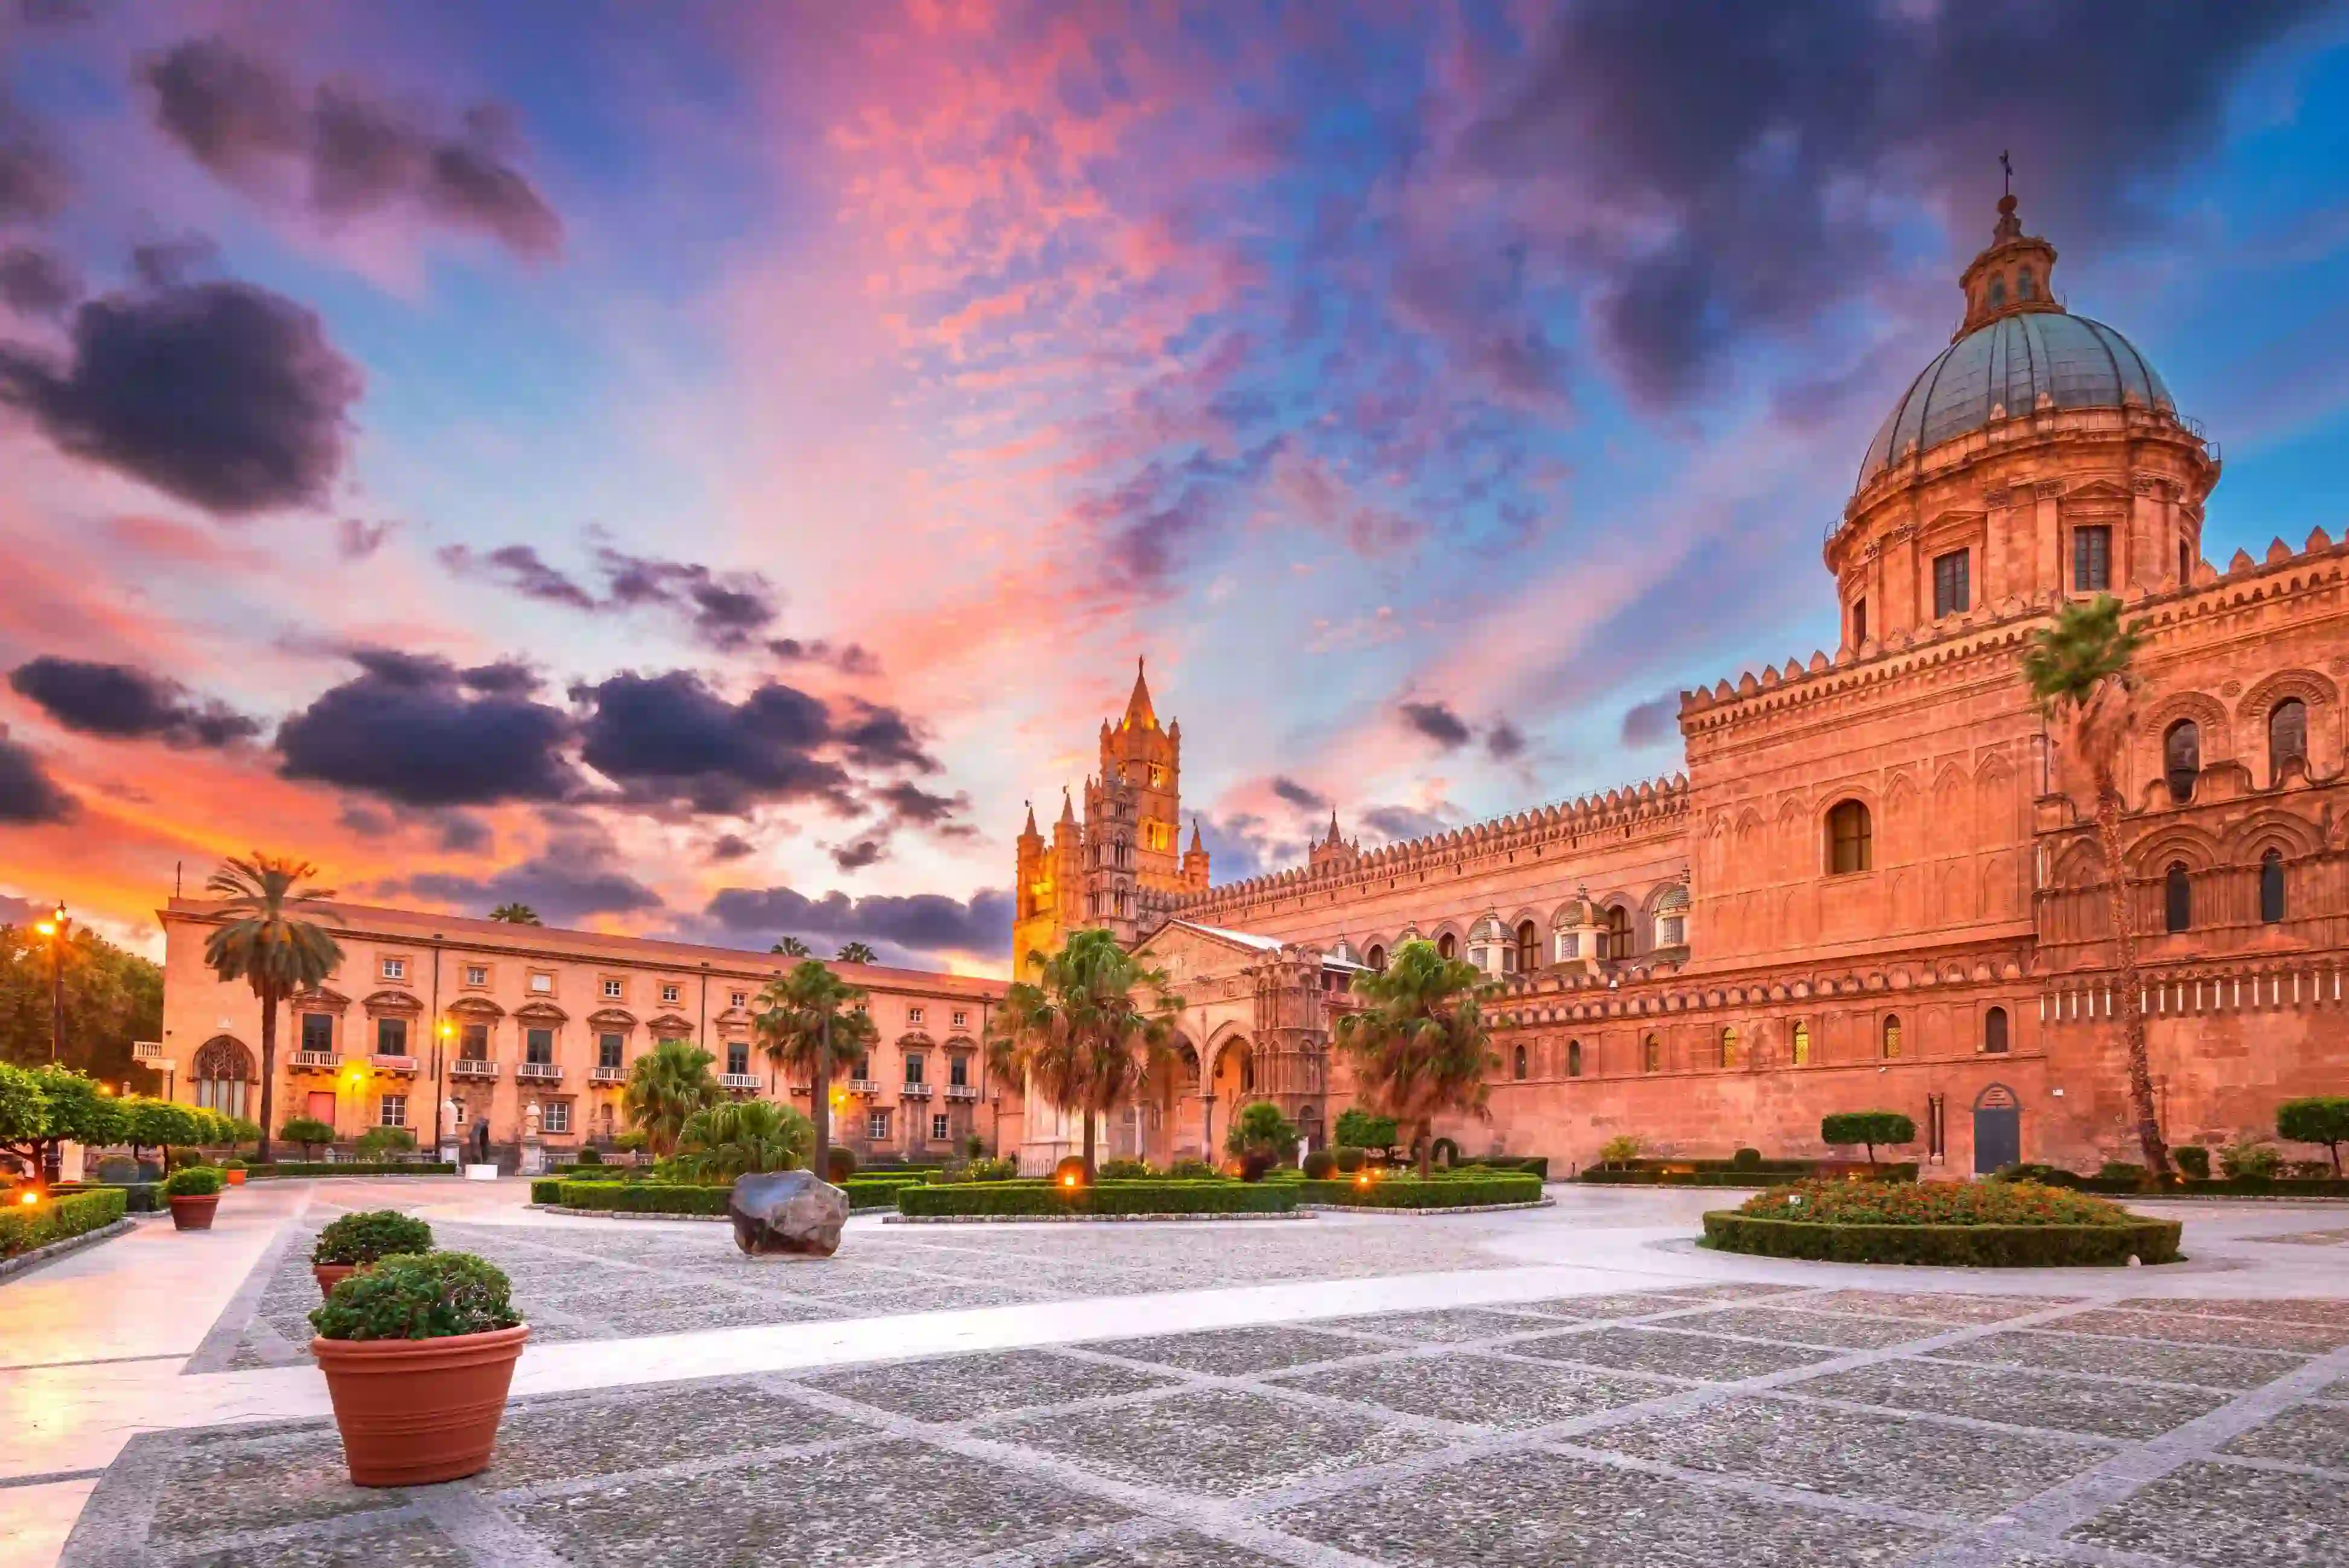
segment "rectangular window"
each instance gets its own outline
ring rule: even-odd
[[[2075,592],[2106,591],[2110,587],[2110,528],[2102,526],[2091,527],[2075,527],[2073,531],[2073,565]]]
[[[933,1141],[946,1141],[949,1136],[948,1118],[944,1112],[932,1115],[930,1137]]]
[[[571,1103],[565,1099],[547,1102],[543,1108],[543,1130],[549,1133],[568,1134],[571,1130]]]
[[[326,1054],[333,1051],[333,1017],[328,1014],[304,1014],[301,1020],[301,1050],[305,1053]]]
[[[681,987],[674,984],[665,984],[661,986],[660,996],[662,1002],[667,1004],[676,1004],[681,1001]]]
[[[464,984],[469,986],[487,986],[489,972],[486,965],[467,965],[464,970]]]
[[[868,1113],[867,1131],[868,1139],[874,1141],[885,1141],[889,1135],[890,1113],[886,1110],[874,1110]]]
[[[379,1104],[379,1124],[388,1128],[401,1128],[407,1126],[407,1095],[387,1094],[381,1098]]]
[[[909,1026],[917,1026],[923,1024],[925,1019],[925,1009],[920,1006],[912,1006],[907,1009],[907,1022]]]
[[[730,1075],[745,1075],[749,1073],[749,1047],[745,1041],[730,1041],[726,1044],[726,1072]]]
[[[616,1032],[607,1032],[598,1035],[598,1068],[609,1069],[622,1068],[624,1052],[624,1036]]]
[[[1852,609],[1852,643],[1855,647],[1867,644],[1868,638],[1868,608],[1866,599],[1855,600]]]
[[[1933,562],[1935,616],[1939,617],[1965,613],[1971,608],[1970,580],[1970,552],[1960,551],[1937,557]]]
[[[952,1014],[952,1021],[953,1026],[958,1029],[967,1027],[968,1016],[966,1010],[955,1010]]]
[[[550,1027],[531,1027],[525,1033],[525,1062],[534,1065],[548,1065],[553,1063],[554,1031]]]
[[[730,993],[730,1006],[738,1008],[745,1006],[748,1000],[748,994],[743,991],[734,991]]]
[[[949,1057],[949,1085],[957,1088],[968,1087],[968,1057],[966,1054],[956,1054]]]
[[[905,1057],[905,1082],[908,1085],[919,1085],[925,1082],[925,1059],[921,1055],[914,1054]]]
[[[450,1125],[457,1128],[461,1128],[466,1124],[467,1115],[466,1102],[461,1099],[451,1099],[449,1103],[450,1115]]]
[[[387,958],[380,960],[380,976],[386,980],[404,980],[406,976],[406,962],[404,958]]]
[[[467,1023],[461,1026],[460,1038],[460,1058],[471,1061],[485,1061],[489,1059],[489,1025],[482,1023]]]
[[[377,1020],[376,1055],[395,1057],[405,1056],[408,1051],[408,1020],[398,1017],[381,1017]]]
[[[622,980],[607,977],[603,983],[603,995],[607,1000],[621,1000],[625,994],[625,985]]]
[[[542,972],[531,974],[529,986],[533,993],[543,995],[550,994],[554,991],[554,976],[550,974]]]

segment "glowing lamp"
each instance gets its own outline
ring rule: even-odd
[[[1078,1176],[1072,1172],[1063,1177],[1062,1181],[1063,1188],[1073,1189],[1080,1184]]]
[[[1372,1184],[1372,1178],[1370,1172],[1366,1170],[1357,1174],[1356,1181],[1356,1185],[1361,1188],[1367,1189]]]
[[[28,1206],[36,1204],[39,1201],[39,1194],[36,1190],[26,1189],[20,1193],[18,1201],[20,1204]]]
[[[36,923],[36,929],[40,935],[47,937],[55,935],[57,928],[53,922],[47,921]]]

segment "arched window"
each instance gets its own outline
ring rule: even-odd
[[[1992,277],[1988,292],[1988,304],[1993,307],[2002,305],[2006,302],[2007,291],[2003,275],[2000,274]]]
[[[1599,935],[1599,956],[1602,961],[1625,962],[1633,955],[1630,912],[1623,906],[1619,904],[1608,907],[1605,912],[1605,927]]]
[[[2036,298],[2035,284],[2033,273],[2027,266],[2018,270],[2016,283],[2016,294],[2019,299],[2028,301]]]
[[[1723,1069],[1734,1068],[1738,1063],[1738,1034],[1735,1026],[1725,1026],[1722,1031],[1719,1043],[1718,1066]]]
[[[1809,1065],[1811,1047],[1810,1035],[1806,1023],[1798,1020],[1792,1026],[1791,1043],[1791,1057],[1793,1065],[1799,1067]]]
[[[2178,578],[2181,585],[2190,584],[2192,581],[2192,547],[2189,543],[2181,542],[2178,546]]]
[[[1387,951],[1382,945],[1372,944],[1366,953],[1366,962],[1369,967],[1375,972],[1383,972],[1387,965]]]
[[[1872,821],[1867,805],[1853,799],[1838,802],[1827,814],[1829,874],[1841,875],[1872,871]]]
[[[1445,933],[1439,937],[1437,946],[1440,956],[1447,960],[1456,958],[1458,944],[1456,935],[1451,933]]]
[[[1527,1078],[1528,1072],[1528,1055],[1526,1046],[1520,1045],[1515,1047],[1513,1055],[1513,1077],[1520,1081]]]
[[[2165,923],[2168,933],[2181,933],[2189,930],[2192,923],[2192,889],[2189,870],[2183,861],[2173,861],[2168,869],[2165,878]]]
[[[1883,1021],[1881,1052],[1884,1059],[1896,1059],[1901,1056],[1902,1045],[1902,1036],[1900,1021],[1897,1015],[1888,1015]]]
[[[2271,848],[2262,854],[2260,871],[2260,911],[2262,923],[2271,924],[2282,923],[2286,913],[2286,890],[2283,860],[2281,851]]]
[[[1529,920],[1519,923],[1515,934],[1516,966],[1517,973],[1531,974],[1539,969],[1539,934],[1535,923]]]
[[[2166,731],[2164,738],[2164,760],[2165,777],[2169,793],[2176,803],[2184,804],[2191,799],[2195,783],[2200,770],[2199,728],[2192,720],[2178,720]]]
[[[2005,1054],[2010,1048],[2008,1015],[2003,1007],[1994,1006],[1988,1009],[1984,1016],[1983,1050],[1990,1054]]]
[[[2289,698],[2275,705],[2269,715],[2269,738],[2271,783],[2279,781],[2286,760],[2297,759],[2305,767],[2307,759],[2307,711],[2303,702],[2296,698]]]
[[[1569,1040],[1567,1047],[1566,1058],[1566,1074],[1570,1078],[1581,1077],[1583,1061],[1581,1046],[1578,1040]]]
[[[209,1040],[197,1053],[191,1068],[198,1106],[240,1119],[246,1114],[246,1099],[254,1076],[252,1054],[241,1042],[224,1035]]]
[[[1661,1070],[1661,1062],[1660,1042],[1654,1035],[1645,1037],[1642,1047],[1642,1071],[1654,1072]]]

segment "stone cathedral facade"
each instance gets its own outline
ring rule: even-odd
[[[1049,847],[1030,821],[1020,841],[1017,960],[1079,925],[1105,924],[1171,971],[1183,991],[1190,1081],[1174,1107],[1130,1112],[1105,1141],[1161,1159],[1216,1148],[1237,1102],[1273,1098],[1318,1137],[1350,1097],[1329,1038],[1356,975],[1414,936],[1476,963],[1493,980],[1497,1052],[1490,1119],[1443,1129],[1467,1150],[1548,1154],[1563,1170],[1623,1132],[1668,1155],[1815,1154],[1824,1112],[1886,1108],[1911,1115],[1928,1166],[1963,1174],[2021,1158],[2084,1166],[2132,1158],[2103,861],[2073,769],[2022,679],[2023,650],[2064,603],[2112,592],[2143,628],[2136,725],[2125,761],[2124,878],[2137,934],[2160,1117],[2173,1143],[2271,1134],[2278,1099],[2349,1090],[2349,805],[2343,714],[2349,693],[2349,547],[2323,531],[2214,566],[2201,542],[2221,453],[2122,334],[2068,310],[2054,286],[2054,247],[2024,232],[2008,196],[1989,244],[1963,272],[1958,329],[1899,397],[1862,456],[1854,491],[1822,545],[1842,616],[1840,645],[1682,695],[1687,773],[1365,851],[1332,828],[1300,868],[1212,887],[1203,848],[1174,857],[1180,730],[1159,731],[1144,684],[1102,743],[1081,826],[1066,802]],[[1069,1129],[1029,1107],[1022,1150],[1036,1163],[1067,1148]]]

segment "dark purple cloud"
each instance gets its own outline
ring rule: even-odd
[[[853,872],[869,866],[883,859],[888,847],[885,838],[867,836],[846,844],[833,847],[829,852],[838,869],[844,873]]]
[[[655,913],[667,908],[661,895],[626,872],[618,847],[601,828],[574,814],[562,814],[553,824],[547,841],[538,853],[485,877],[431,871],[378,882],[367,888],[368,896],[417,899],[454,905],[477,917],[509,901],[529,904],[550,925],[574,924],[595,915]]]
[[[1406,727],[1447,751],[1455,749],[1468,742],[1473,733],[1469,726],[1448,705],[1439,701],[1403,701],[1399,710]]]
[[[22,826],[65,821],[75,814],[77,802],[52,780],[39,758],[29,748],[12,739],[4,726],[0,726],[0,823]]]
[[[1678,737],[1679,699],[1675,694],[1668,693],[1634,706],[1626,711],[1621,724],[1620,738],[1624,747],[1636,749],[1658,746]]]
[[[68,260],[48,250],[34,245],[16,245],[0,248],[0,304],[19,315],[43,317],[61,316],[81,295],[80,275]]]
[[[763,684],[740,703],[730,701],[692,671],[674,671],[653,676],[626,673],[574,690],[574,699],[593,705],[582,729],[584,761],[617,785],[629,800],[644,805],[683,804],[702,811],[741,814],[759,803],[820,802],[843,814],[855,809],[854,783],[837,758],[839,738],[830,709],[814,696],[779,684]]]
[[[748,857],[756,852],[756,847],[750,839],[739,834],[726,833],[719,836],[712,842],[708,852],[708,859],[711,864],[722,864]]]
[[[481,234],[528,259],[552,257],[563,247],[560,218],[513,161],[515,137],[511,114],[495,105],[469,109],[454,130],[428,125],[347,78],[322,82],[306,98],[284,67],[213,36],[187,40],[146,65],[157,128],[220,178],[257,195],[291,194],[326,222],[395,210],[411,211],[450,229]]]
[[[924,954],[956,953],[997,954],[1009,950],[1013,902],[1009,890],[982,890],[963,902],[939,894],[874,895],[853,899],[839,891],[813,899],[786,885],[761,889],[732,888],[720,891],[709,902],[703,919],[730,941],[763,949],[783,934],[798,935],[821,951],[839,942],[861,940],[905,954]]]
[[[336,539],[337,553],[346,561],[358,561],[369,558],[377,552],[398,525],[388,521],[370,522],[355,517],[346,517],[338,521]]]
[[[1270,782],[1270,788],[1275,796],[1286,802],[1303,810],[1317,810],[1326,809],[1330,803],[1328,798],[1287,776],[1275,776]]]
[[[593,592],[559,569],[545,562],[533,546],[514,543],[479,553],[462,543],[443,546],[436,554],[444,566],[457,575],[489,580],[523,598],[592,612],[603,607]]]
[[[347,411],[361,393],[361,373],[327,341],[316,315],[281,296],[241,283],[211,283],[105,296],[83,303],[72,315],[70,356],[61,366],[23,349],[0,345],[0,400],[21,408],[57,447],[224,517],[239,517],[322,501],[347,456]]]
[[[58,213],[71,195],[72,181],[67,167],[45,128],[16,105],[0,89],[0,223],[44,222]]]
[[[1524,734],[1514,723],[1505,719],[1496,722],[1487,730],[1485,744],[1489,756],[1497,761],[1512,761],[1522,756],[1527,748],[1527,741]]]
[[[780,614],[781,594],[763,575],[753,572],[720,572],[704,564],[629,553],[603,546],[595,551],[595,571],[600,588],[547,561],[533,545],[511,544],[482,552],[460,543],[445,546],[436,553],[445,568],[460,576],[492,582],[522,597],[595,614],[654,607],[676,614],[698,641],[719,652],[733,653],[750,647],[768,634]],[[783,638],[767,642],[771,652],[789,647],[792,657],[808,658],[807,646]],[[848,652],[857,661],[870,658],[852,644]],[[812,645],[829,655],[826,645]]]
[[[362,674],[327,691],[281,725],[276,738],[285,777],[336,784],[417,808],[564,799],[580,791],[585,784],[565,753],[574,729],[570,714],[533,699],[534,679],[520,666],[503,663],[462,670],[444,659],[367,648],[351,655]]]
[[[9,686],[67,729],[115,739],[156,739],[177,748],[221,748],[260,734],[261,723],[214,700],[200,698],[179,683],[129,665],[86,662],[43,655],[16,668],[9,676]]]
[[[877,657],[856,642],[836,645],[825,639],[804,640],[786,637],[768,640],[765,647],[783,663],[811,663],[827,666],[849,676],[876,676],[882,667]]]

